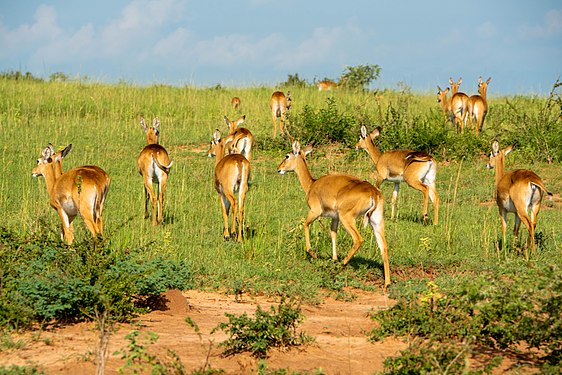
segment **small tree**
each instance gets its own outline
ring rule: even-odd
[[[308,86],[308,84],[306,80],[299,77],[298,73],[293,74],[295,75],[289,74],[286,82],[282,83],[282,86],[291,87],[300,87],[300,88]]]
[[[345,88],[355,90],[365,90],[368,85],[379,77],[381,69],[378,65],[369,64],[365,65],[351,66],[346,66],[344,71],[341,75],[339,81],[339,85]]]

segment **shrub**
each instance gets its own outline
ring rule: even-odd
[[[284,87],[295,88],[304,88],[310,85],[308,83],[305,79],[301,79],[298,74],[298,73],[293,74],[288,74],[288,76],[287,81],[284,82],[280,85]]]
[[[78,243],[71,249],[59,241],[50,241],[43,238],[24,240],[0,227],[0,261],[4,266],[0,281],[0,327],[9,328],[27,327],[34,322],[62,321],[66,322],[90,319],[98,312],[107,311],[113,320],[124,321],[145,310],[139,308],[139,302],[144,302],[171,288],[189,288],[192,281],[190,272],[185,264],[157,258],[149,259],[112,250],[107,242],[91,248],[90,242]]]
[[[353,145],[357,136],[356,132],[357,124],[357,119],[338,110],[336,100],[332,97],[326,98],[326,107],[316,110],[309,105],[305,105],[301,113],[291,113],[289,117],[289,132],[294,136],[300,140],[302,144],[313,143],[317,145],[339,142],[344,144],[349,147]]]
[[[229,318],[229,323],[222,323],[213,329],[211,334],[220,329],[229,334],[229,339],[219,344],[219,346],[225,347],[225,354],[230,355],[242,352],[248,352],[257,357],[262,358],[266,356],[269,349],[273,347],[283,347],[298,346],[308,342],[312,339],[303,333],[297,333],[297,326],[303,319],[300,307],[293,302],[287,302],[283,297],[276,311],[275,306],[271,306],[271,313],[264,312],[259,305],[257,309],[254,320],[245,313],[240,316],[228,313],[224,314]]]
[[[371,340],[377,340],[389,335],[412,335],[429,341],[424,350],[439,347],[439,343],[458,345],[463,342],[470,343],[472,347],[517,351],[520,344],[525,343],[527,347],[536,349],[543,353],[539,361],[548,366],[562,364],[562,343],[559,339],[562,335],[562,273],[555,267],[541,267],[537,269],[527,269],[517,272],[500,270],[495,274],[490,274],[468,277],[462,280],[456,279],[450,286],[442,288],[431,282],[420,292],[408,292],[400,297],[397,304],[389,310],[372,315],[381,325],[370,333]],[[418,354],[427,356],[421,352],[417,350]]]

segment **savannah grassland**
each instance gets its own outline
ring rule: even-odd
[[[73,143],[73,150],[64,160],[65,170],[90,163],[102,167],[111,177],[111,185],[104,212],[104,244],[111,250],[144,260],[157,257],[182,261],[193,277],[192,288],[298,297],[313,303],[327,294],[353,301],[352,287],[381,292],[383,281],[381,258],[370,228],[363,228],[364,244],[346,268],[332,262],[328,219],[320,219],[312,225],[311,238],[320,259],[310,261],[304,250],[303,221],[307,211],[304,194],[295,174],[279,175],[275,170],[292,146],[289,138],[272,139],[272,124],[268,102],[274,87],[223,88],[115,85],[73,82],[42,82],[4,79],[0,81],[0,207],[1,227],[23,238],[59,239],[60,221],[49,203],[44,180],[32,178],[31,171],[44,146],[50,142],[57,148]],[[432,279],[442,286],[489,272],[518,273],[530,268],[551,266],[559,276],[562,262],[562,210],[559,197],[562,186],[562,124],[559,101],[533,96],[495,97],[493,80],[488,92],[490,110],[482,134],[477,138],[470,133],[458,134],[444,119],[434,93],[411,93],[407,87],[379,92],[378,97],[369,92],[318,92],[315,87],[291,88],[293,103],[289,132],[306,143],[314,137],[298,128],[308,119],[332,114],[350,125],[339,140],[321,140],[307,160],[314,177],[340,170],[374,182],[374,167],[365,152],[353,149],[361,125],[384,127],[378,144],[381,149],[410,148],[431,152],[438,161],[437,188],[440,198],[439,226],[425,225],[421,222],[422,194],[403,184],[398,195],[398,218],[390,221],[390,200],[393,184],[386,181],[380,188],[385,199],[386,237],[389,248],[393,294],[410,285],[424,285]],[[213,187],[214,159],[207,158],[208,145],[215,128],[227,133],[224,116],[234,119],[246,114],[244,126],[251,130],[255,138],[250,185],[245,212],[246,239],[241,243],[223,240],[219,198]],[[532,169],[541,176],[554,197],[543,201],[537,227],[537,252],[525,260],[527,232],[522,225],[519,240],[512,238],[513,214],[509,215],[506,247],[500,251],[501,230],[497,207],[493,198],[495,172],[484,168],[492,140],[498,138],[502,147],[515,143],[516,147],[506,160],[506,171],[517,168]],[[153,226],[144,216],[143,184],[135,162],[146,141],[139,120],[140,116],[160,118],[160,144],[166,147],[174,163],[166,189],[163,225]],[[77,244],[90,242],[90,236],[79,217],[74,224]],[[342,227],[338,236],[339,257],[345,256],[352,242]],[[239,96],[243,102],[237,112],[230,107],[231,96]],[[434,215],[430,204],[429,218]]]

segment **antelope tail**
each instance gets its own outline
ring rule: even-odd
[[[553,196],[553,193],[547,190],[547,188],[543,185],[542,180],[540,183],[538,182],[531,181],[530,183],[534,186],[539,188],[545,193],[549,196]]]
[[[167,166],[160,163],[157,158],[156,159],[152,153],[152,159],[153,161],[158,167],[160,169],[167,173],[169,173],[170,170],[173,164],[173,161],[170,161],[170,164],[168,165]]]

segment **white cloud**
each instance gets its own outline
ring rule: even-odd
[[[490,39],[494,38],[497,34],[497,30],[494,24],[489,21],[479,25],[476,29],[476,34],[481,38],[486,39]]]
[[[31,25],[27,24],[23,24],[15,29],[11,30],[4,27],[0,27],[1,32],[0,47],[0,57],[4,54],[8,55],[14,53],[18,53],[23,50],[28,52],[34,50],[38,46],[43,45],[60,37],[63,33],[62,29],[58,26],[56,21],[57,15],[54,7],[45,5],[40,5],[37,9],[34,15],[34,21]]]
[[[526,24],[520,27],[520,33],[523,37],[528,38],[543,38],[552,36],[556,36],[562,34],[562,10],[549,10],[544,17],[544,22],[539,25],[530,25]]]
[[[159,58],[170,59],[183,56],[187,57],[188,53],[190,49],[191,35],[190,31],[185,28],[181,27],[178,28],[170,34],[159,40],[155,43],[152,49],[152,54]]]
[[[277,66],[281,68],[296,68],[316,63],[322,62],[334,55],[338,52],[338,45],[344,41],[348,36],[349,31],[341,27],[336,27],[331,29],[323,28],[316,28],[310,37],[301,41],[297,46],[286,53],[279,56]],[[351,38],[347,40],[353,40]]]
[[[97,44],[95,40],[94,29],[92,25],[88,24],[79,29],[78,31],[70,35],[63,35],[44,46],[39,47],[33,55],[33,60],[40,62],[47,61],[52,64],[58,64],[81,61],[85,59],[89,59],[95,57],[98,51]]]

